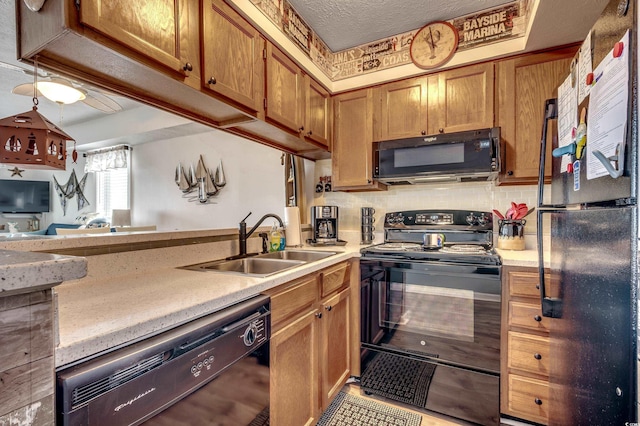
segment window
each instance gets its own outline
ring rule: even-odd
[[[87,152],[87,162],[85,166],[85,172],[95,172],[96,194],[96,210],[110,220],[113,209],[130,209],[130,171],[131,167],[130,156],[131,149],[127,146],[118,146],[113,148],[91,152]]]

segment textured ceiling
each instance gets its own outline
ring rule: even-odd
[[[400,1],[374,0],[288,0],[293,7],[333,52],[360,45],[420,28],[429,22],[437,20],[448,20],[511,2],[504,0],[475,0],[471,1],[443,0],[404,0]]]

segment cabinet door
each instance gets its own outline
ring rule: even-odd
[[[302,118],[304,97],[303,88],[303,76],[300,68],[282,52],[269,42],[267,48],[266,71],[266,94],[267,98],[266,109],[266,117],[294,132],[304,132],[304,123]]]
[[[429,134],[442,133],[447,133],[493,127],[494,117],[494,74],[493,63],[486,63],[442,72],[429,77],[429,89],[431,95],[429,101]],[[438,95],[432,96],[431,91],[436,91]]]
[[[344,385],[350,374],[350,323],[349,311],[350,289],[346,289],[322,303],[322,318],[321,349],[322,357],[321,361],[322,373],[322,406],[324,410]]]
[[[544,100],[554,97],[556,89],[569,73],[569,66],[577,48],[569,48],[502,61],[497,64],[497,109],[496,124],[501,127],[501,137],[504,142],[504,156],[503,173],[499,178],[500,183],[534,184],[538,181],[541,130],[544,116]],[[551,161],[548,161],[544,176],[550,180],[551,172]],[[551,157],[551,143],[547,143],[547,158]]]
[[[337,190],[345,189],[354,190],[386,189],[373,181],[372,164],[373,98],[372,89],[364,89],[340,95],[334,97],[334,126],[332,156],[332,180],[333,188]]]
[[[377,90],[376,102],[380,103],[376,110],[376,116],[379,110],[379,119],[374,120],[379,129],[379,139],[386,140],[414,137],[427,134],[428,128],[428,91],[427,78],[423,77],[382,85]]]
[[[305,76],[306,85],[305,122],[303,134],[307,138],[319,143],[324,146],[329,147],[330,143],[331,104],[331,97],[327,90],[309,76]]]
[[[185,28],[181,26],[181,15],[188,19],[185,2],[180,0],[151,0],[121,1],[96,0],[80,2],[80,22],[128,48],[152,60],[157,64],[174,71],[184,74],[181,50],[181,43],[185,42]],[[197,58],[188,61],[195,63]]]
[[[318,323],[321,319],[316,316],[318,310],[313,310],[298,319],[271,336],[270,344],[270,424],[284,426],[315,425],[318,419],[319,410],[318,387],[318,372],[319,368],[317,352],[318,331]]]
[[[241,17],[237,12],[220,0],[204,0],[203,5],[203,60],[204,66],[202,78],[204,88],[232,100],[245,107],[251,112],[262,111],[264,65],[263,56],[265,42],[260,33]]]

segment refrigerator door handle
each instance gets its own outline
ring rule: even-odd
[[[540,159],[539,168],[538,191],[537,228],[538,261],[539,277],[539,287],[542,312],[543,316],[547,317],[558,318],[562,317],[562,299],[548,297],[546,293],[546,289],[544,265],[543,224],[543,214],[563,211],[552,205],[544,204],[544,186],[547,146],[547,137],[550,120],[557,118],[557,98],[552,98],[545,101],[545,109],[540,146]]]
[[[542,315],[546,317],[557,318],[562,318],[562,312],[563,300],[560,298],[547,297],[545,277],[544,256],[543,232],[542,228],[543,222],[543,215],[547,213],[555,213],[565,211],[561,209],[548,209],[537,210],[537,236],[538,258],[539,286]]]
[[[546,164],[547,142],[548,129],[550,120],[557,119],[557,98],[552,98],[545,101],[545,109],[540,146],[539,178],[538,181],[538,212],[541,208],[550,207],[556,207],[554,206],[544,204],[544,190],[545,168]]]

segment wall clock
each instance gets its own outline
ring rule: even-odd
[[[415,34],[410,46],[410,53],[413,63],[417,66],[424,69],[428,69],[437,67],[447,62],[453,55],[457,49],[459,38],[458,32],[450,23],[442,21],[435,21],[426,25]]]

